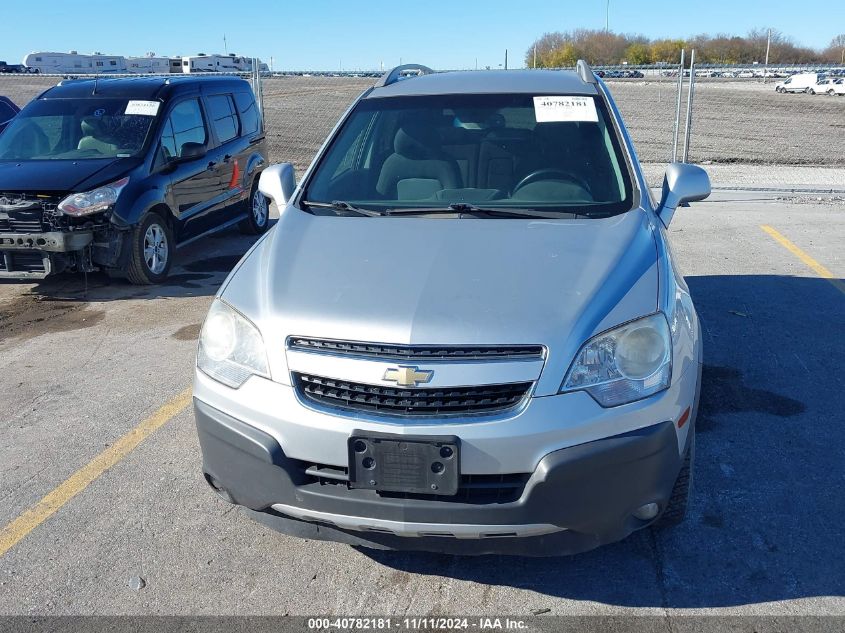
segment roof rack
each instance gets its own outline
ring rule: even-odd
[[[584,59],[578,59],[576,66],[576,71],[580,78],[586,83],[596,84],[597,80],[593,71],[589,64]]]
[[[435,71],[426,66],[417,64],[405,64],[396,67],[385,73],[375,85],[376,88],[388,86],[408,77],[410,75],[402,76],[408,71],[418,71],[415,76],[433,74]]]

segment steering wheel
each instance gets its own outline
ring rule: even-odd
[[[544,168],[536,170],[522,178],[515,186],[512,191],[512,197],[519,190],[529,184],[543,180],[562,180],[570,182],[579,186],[587,192],[591,194],[590,186],[585,180],[568,172],[554,168]]]

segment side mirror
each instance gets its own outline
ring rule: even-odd
[[[263,194],[271,199],[276,205],[280,213],[284,210],[296,187],[293,164],[289,163],[282,163],[272,165],[263,170],[259,179],[259,191]]]
[[[179,158],[178,161],[188,161],[198,159],[203,157],[206,155],[207,151],[206,145],[202,143],[192,142],[186,142],[182,144]]]
[[[698,166],[684,163],[671,163],[667,168],[664,179],[661,198],[657,213],[664,225],[668,228],[676,208],[690,202],[702,200],[708,197],[712,191],[709,177],[706,171]]]

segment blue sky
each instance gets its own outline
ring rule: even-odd
[[[537,37],[548,31],[604,27],[606,0],[428,0],[414,3],[380,0],[361,2],[334,0],[261,0],[253,2],[206,0],[144,0],[137,2],[94,0],[40,0],[36,13],[32,3],[9,0],[3,10],[6,27],[0,43],[0,60],[18,64],[27,52],[50,50],[142,55],[148,51],[169,55],[222,52],[225,33],[229,52],[261,57],[268,64],[272,56],[275,69],[369,69],[409,62],[423,63],[436,68],[469,68],[502,65],[505,49],[509,49],[510,67],[522,66],[525,52]],[[610,27],[613,31],[643,34],[650,37],[681,37],[703,32],[744,34],[752,27],[774,27],[795,39],[800,44],[822,49],[838,33],[845,32],[845,0],[717,0],[680,2],[667,0],[610,0]]]

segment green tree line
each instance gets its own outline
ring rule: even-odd
[[[573,66],[579,58],[596,65],[673,63],[678,64],[681,48],[696,49],[696,63],[707,64],[738,64],[763,63],[765,59],[769,28],[752,29],[746,36],[720,34],[714,35],[702,34],[686,39],[650,39],[641,35],[622,34],[598,30],[578,29],[570,31],[546,33],[535,41],[525,54],[525,66],[530,67],[549,68]],[[791,38],[772,28],[768,63],[779,64],[841,63],[845,58],[845,34],[834,37],[827,48],[818,50],[798,45]]]

